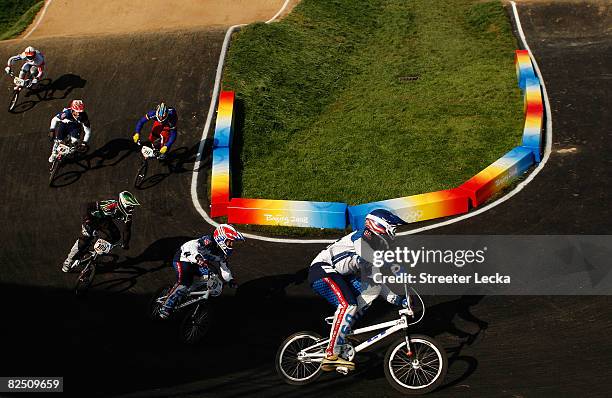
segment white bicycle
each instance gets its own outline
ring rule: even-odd
[[[25,88],[28,88],[32,86],[32,80],[28,78],[29,79],[22,79],[17,76],[16,77],[12,71],[8,74],[13,78],[14,89],[13,87],[13,93],[11,97],[11,101],[10,101],[8,110],[11,111],[14,109],[17,103],[20,92]]]
[[[198,342],[205,336],[209,329],[212,316],[209,298],[221,295],[224,283],[216,274],[212,273],[208,276],[194,282],[190,288],[188,293],[176,306],[171,317],[176,317],[180,313],[187,312],[183,314],[180,329],[180,339],[183,343],[190,344],[194,344]],[[172,287],[166,287],[158,290],[150,302],[149,309],[149,317],[153,320],[160,320],[159,311],[161,307],[165,302]]]
[[[75,292],[77,296],[85,294],[89,289],[92,283],[96,273],[97,262],[99,257],[109,254],[113,248],[120,244],[118,243],[113,244],[99,237],[95,242],[92,250],[79,261],[78,266],[82,268],[77,280],[75,287]],[[76,267],[75,262],[70,265],[70,270]]]
[[[409,318],[415,318],[409,294],[405,296],[409,298],[407,307],[398,311],[399,319],[357,329],[347,335],[347,343],[342,346],[341,356],[351,362],[358,353],[387,337],[399,331],[405,331],[404,336],[394,341],[387,350],[384,361],[384,372],[387,380],[393,388],[405,394],[412,395],[427,394],[442,385],[448,369],[448,360],[445,350],[436,340],[429,336],[408,333],[409,327],[421,321],[424,317],[425,309],[422,298],[412,289],[420,301],[423,309],[418,320],[410,322]],[[313,332],[305,331],[290,335],[281,345],[276,355],[276,371],[286,383],[293,385],[305,385],[315,381],[322,373],[321,365],[329,339]],[[383,331],[354,346],[352,342],[356,336],[378,330]],[[344,375],[350,373],[347,367],[336,367],[337,372]]]

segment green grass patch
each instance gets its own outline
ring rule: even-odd
[[[2,0],[0,3],[0,40],[4,40],[16,37],[20,34],[28,27],[44,4],[44,1],[36,0]]]
[[[235,35],[227,60],[223,83],[224,89],[235,90],[245,110],[238,142],[239,160],[232,165],[238,188],[237,196],[273,199],[336,201],[357,204],[428,192],[457,186],[521,143],[523,116],[521,94],[517,86],[513,60],[516,43],[501,3],[461,0],[369,0],[302,0],[290,15],[278,23],[249,25]]]

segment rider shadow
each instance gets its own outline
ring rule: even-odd
[[[83,174],[90,170],[94,170],[114,166],[128,157],[134,150],[134,146],[131,140],[123,138],[118,138],[108,142],[103,146],[88,154],[79,156],[76,160],[68,162],[63,166],[74,165],[79,167],[79,170],[66,170],[57,175],[51,186],[56,188],[68,186],[78,181]]]
[[[291,285],[298,285],[306,281],[308,273],[308,268],[305,268],[293,274],[286,274],[267,276],[263,277],[241,284],[236,293],[236,297],[243,300],[248,301],[255,299],[258,300],[271,300],[282,299],[286,297],[286,288]]]
[[[169,152],[167,158],[159,162],[161,166],[166,168],[166,172],[158,173],[145,178],[137,188],[141,190],[145,190],[154,187],[173,174],[180,174],[194,171],[193,166],[188,166],[195,164],[199,147],[199,143],[198,143],[189,148],[185,147],[180,147]]]
[[[117,277],[94,283],[93,287],[103,288],[116,294],[124,292],[130,289],[136,285],[139,278],[144,275],[154,273],[169,267],[176,251],[181,245],[192,238],[187,236],[181,236],[177,237],[162,238],[149,245],[143,252],[135,257],[126,257],[119,261],[119,255],[111,255],[108,261],[99,269],[98,275],[109,274],[118,275]],[[158,263],[159,265],[152,267],[145,267],[140,265],[144,263]]]
[[[33,88],[28,90],[24,95],[24,97],[37,97],[34,99],[29,99],[18,104],[11,112],[17,114],[25,112],[31,109],[40,102],[67,98],[74,89],[80,88],[84,88],[87,82],[86,80],[77,75],[68,73],[70,74],[65,74],[54,80],[49,79],[47,78],[42,80]]]
[[[478,368],[478,362],[476,358],[463,354],[465,346],[471,346],[483,339],[489,323],[477,317],[471,312],[471,308],[477,305],[485,296],[479,295],[464,295],[457,299],[434,305],[428,309],[428,315],[419,329],[425,330],[429,334],[436,336],[446,333],[463,340],[456,346],[446,348],[449,358],[449,374],[446,381],[439,389],[440,390],[457,385],[467,379]],[[459,363],[466,363],[463,368]],[[458,326],[459,322],[463,325]]]

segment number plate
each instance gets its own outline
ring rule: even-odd
[[[15,77],[14,79],[14,83],[15,85],[24,86],[25,84],[25,80],[22,79],[18,77]]]
[[[207,285],[209,292],[210,296],[217,296],[221,294],[223,286],[222,282],[219,280],[217,276],[214,275],[209,278]]]
[[[69,153],[71,148],[69,146],[60,143],[57,150],[59,155],[65,155]]]
[[[94,245],[94,251],[99,255],[105,254],[109,253],[112,247],[112,245],[108,242],[102,239],[98,239]]]
[[[154,150],[151,148],[147,146],[143,146],[141,150],[142,155],[146,158],[150,158],[155,156],[154,154]]]

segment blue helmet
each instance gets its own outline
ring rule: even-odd
[[[389,211],[384,209],[375,209],[368,214],[365,219],[365,229],[382,238],[383,239],[387,236],[393,240],[395,237],[396,226],[403,225],[407,223],[396,215]]]
[[[168,108],[164,102],[162,102],[157,106],[155,116],[158,122],[163,123],[166,119],[168,116]]]

